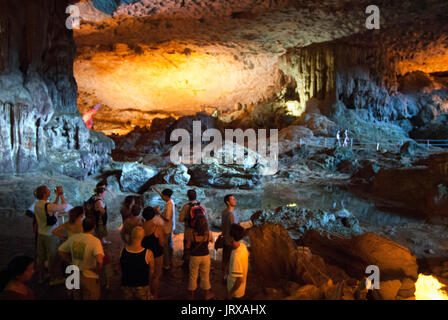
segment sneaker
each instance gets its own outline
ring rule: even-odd
[[[49,282],[49,285],[52,286],[60,285],[65,283],[65,279],[63,278],[58,278],[60,279],[55,279]]]
[[[105,239],[103,239],[102,242],[102,244],[107,245],[112,243],[112,242]]]

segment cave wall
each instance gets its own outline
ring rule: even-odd
[[[441,138],[446,139],[448,135],[441,137],[435,133],[441,125],[445,125],[448,102],[448,88],[430,76],[429,72],[443,72],[448,65],[443,63],[443,59],[448,60],[448,41],[442,30],[438,33],[432,32],[432,40],[428,39],[429,30],[414,34],[393,34],[393,32],[383,31],[380,36],[373,34],[361,34],[330,42],[314,44],[307,47],[290,49],[280,60],[279,66],[286,78],[292,78],[300,103],[305,106],[310,102],[317,104],[321,112],[336,121],[341,110],[353,110],[358,120],[370,123],[382,122],[394,125],[407,133],[419,133],[419,137]],[[412,41],[407,41],[409,35],[413,37]]]
[[[68,16],[65,11],[69,1],[53,0],[25,0],[21,1],[7,0],[0,0],[0,133],[0,173],[21,173],[40,169],[46,166],[61,173],[71,175],[68,168],[74,164],[84,169],[82,177],[93,174],[103,164],[109,161],[109,153],[114,144],[104,136],[94,137],[93,141],[102,145],[101,153],[97,152],[98,146],[91,146],[91,135],[83,122],[77,109],[77,87],[73,74],[73,63],[76,50],[72,31],[66,28],[65,21]],[[83,159],[81,151],[91,153],[90,159]]]

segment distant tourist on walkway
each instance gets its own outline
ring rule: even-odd
[[[122,273],[122,285],[124,297],[127,300],[137,299],[138,300],[151,300],[150,279],[154,272],[154,256],[151,250],[147,249],[142,246],[142,241],[145,235],[145,231],[141,226],[137,226],[132,230],[130,243],[123,248],[120,254],[120,262]]]
[[[173,232],[175,229],[175,206],[174,202],[171,198],[173,191],[170,189],[164,189],[161,194],[156,187],[153,187],[154,191],[156,191],[166,203],[163,211],[160,216],[162,217],[165,223],[164,226],[165,239],[164,252],[164,264],[163,268],[166,270],[170,270],[172,266],[173,250],[173,239],[172,241]]]
[[[209,278],[211,260],[210,262],[209,247],[209,243],[213,243],[213,237],[212,233],[208,228],[208,223],[204,215],[202,215],[198,217],[191,235],[186,244],[186,248],[190,251],[189,270],[188,299],[193,300],[197,286],[198,272],[200,275],[200,286],[205,292],[205,299],[208,300],[215,296],[210,291],[211,288]]]
[[[336,138],[337,146],[341,147],[339,146],[341,146],[341,142],[340,131],[339,129],[336,134]]]
[[[142,245],[143,247],[152,251],[154,256],[154,273],[151,282],[151,287],[152,299],[157,300],[158,298],[158,293],[160,278],[162,275],[163,260],[164,246],[165,237],[163,229],[164,222],[153,207],[148,206],[144,209],[142,214],[145,221],[143,225],[145,232],[145,237],[142,241]]]
[[[37,267],[39,279],[39,284],[43,284],[46,280],[50,279],[50,285],[58,284],[65,279],[56,279],[59,274],[57,268],[57,249],[59,241],[58,237],[52,234],[54,229],[58,227],[58,219],[57,221],[58,212],[64,211],[67,206],[62,186],[58,186],[54,191],[56,198],[54,202],[50,203],[48,200],[51,195],[50,189],[45,186],[41,186],[36,189],[36,196],[39,201],[35,204],[34,211],[38,226],[37,262]],[[45,261],[48,261],[48,275],[45,271]]]
[[[100,271],[103,265],[104,251],[100,240],[94,235],[95,229],[95,220],[86,217],[83,222],[83,233],[74,234],[59,247],[60,254],[66,262],[78,266],[80,270],[80,290],[74,290],[73,294],[75,299],[86,300],[99,300],[101,293],[99,278]]]
[[[185,246],[187,242],[190,238],[192,230],[192,227],[197,216],[204,215],[208,221],[208,215],[205,207],[197,201],[197,192],[193,189],[187,190],[187,195],[189,202],[183,206],[179,216],[179,221],[185,223],[184,239],[183,244],[184,248],[183,257],[183,268],[188,270],[189,264],[189,253]]]
[[[27,286],[27,282],[30,280],[34,273],[34,259],[27,256],[17,256],[12,259],[4,270],[0,272],[0,300],[34,300],[35,298],[33,291]]]
[[[68,238],[75,234],[84,232],[83,231],[82,224],[82,220],[84,216],[84,210],[82,206],[78,206],[73,208],[69,211],[69,221],[61,225],[54,230],[53,229],[53,234],[61,238]],[[66,231],[66,235],[62,232],[62,231]]]
[[[245,294],[247,277],[249,252],[246,246],[243,242],[239,242],[245,237],[245,229],[237,224],[233,224],[230,229],[229,233],[232,240],[232,245],[233,249],[231,253],[228,272],[227,285],[228,299],[239,300],[243,299]]]
[[[221,227],[222,233],[224,237],[224,243],[222,259],[222,264],[223,282],[225,282],[227,278],[227,269],[230,257],[231,252],[233,248],[233,242],[229,234],[231,225],[238,223],[238,218],[235,213],[234,210],[237,203],[235,198],[233,194],[229,194],[224,197],[224,202],[226,205],[226,209],[223,210],[221,214],[221,220],[222,224]]]
[[[348,130],[346,129],[344,133],[344,146],[347,147],[350,139],[348,135]]]

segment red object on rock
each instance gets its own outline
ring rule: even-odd
[[[92,130],[93,126],[93,115],[103,106],[100,104],[98,104],[94,106],[94,107],[84,114],[82,118],[89,130]]]

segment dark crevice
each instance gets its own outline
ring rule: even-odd
[[[39,118],[36,122],[36,155],[38,160],[40,160],[39,153],[40,149],[39,151],[39,140],[40,142],[39,131],[40,123],[41,119]]]

